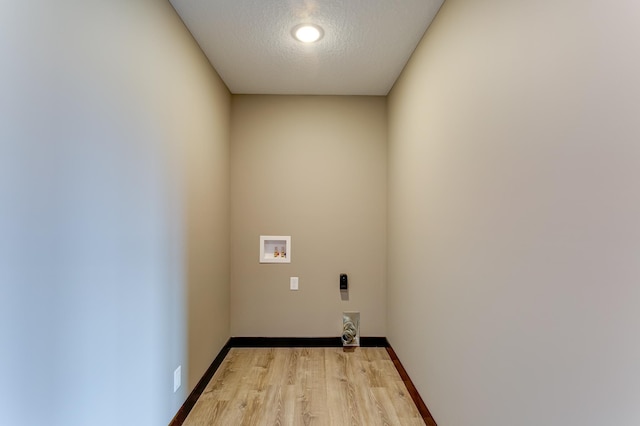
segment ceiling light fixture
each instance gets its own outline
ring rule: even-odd
[[[295,38],[300,41],[306,43],[311,43],[315,42],[319,40],[323,37],[324,33],[323,29],[320,26],[312,24],[301,24],[296,26],[292,29],[292,33]]]

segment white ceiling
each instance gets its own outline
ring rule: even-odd
[[[387,95],[444,0],[169,0],[232,93],[241,94],[378,95]],[[291,29],[299,23],[314,23],[324,28],[324,37],[317,43],[305,44],[293,39]]]

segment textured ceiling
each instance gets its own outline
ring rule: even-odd
[[[232,93],[241,94],[306,94],[329,95],[386,95],[389,91],[444,0],[169,0]],[[316,23],[324,28],[324,37],[317,43],[305,44],[293,39],[291,29],[299,23]]]

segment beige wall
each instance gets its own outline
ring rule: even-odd
[[[447,0],[389,97],[389,226],[388,337],[440,426],[613,425],[639,425],[640,360],[640,261],[640,197],[640,119],[640,55],[640,6],[635,2],[540,1],[536,2]]]
[[[0,9],[0,198],[0,364],[6,366],[0,398],[3,424],[93,426],[124,424],[155,426],[169,423],[198,379],[229,337],[228,158],[230,95],[167,1],[32,0],[28,2],[2,2]],[[182,364],[182,388],[173,393],[173,370]]]
[[[360,310],[362,318],[361,331],[364,336],[385,336],[386,215],[386,100],[380,97],[232,96],[231,192],[231,334],[235,336],[268,336],[307,337],[338,336],[341,330],[341,315],[344,310]],[[259,264],[259,235],[290,235],[292,239],[292,264]],[[338,284],[339,273],[349,274],[350,289],[349,300],[341,300]],[[292,275],[300,278],[300,291],[289,291],[289,279]]]
[[[184,171],[186,175],[186,217],[187,239],[186,256],[187,264],[188,366],[187,389],[192,390],[229,338],[230,316],[230,258],[228,246],[230,236],[229,195],[230,93],[203,56],[199,57],[199,75],[190,76],[194,97],[184,111],[183,148],[185,152]],[[194,54],[202,54],[194,45]]]

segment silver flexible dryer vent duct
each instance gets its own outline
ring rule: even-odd
[[[353,344],[355,341],[357,333],[357,330],[355,324],[351,321],[349,320],[344,322],[343,327],[342,339],[344,343],[349,344]]]
[[[343,326],[341,338],[344,346],[359,346],[359,328],[360,312],[343,312]]]

